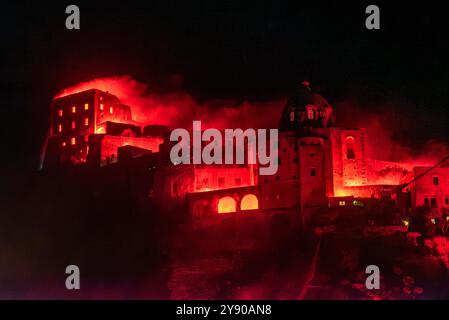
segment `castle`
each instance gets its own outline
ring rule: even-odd
[[[387,162],[369,158],[366,154],[366,136],[364,128],[343,128],[338,125],[335,111],[325,98],[311,90],[308,82],[303,82],[289,99],[281,113],[279,122],[278,169],[276,174],[269,176],[259,176],[257,164],[222,164],[218,165],[174,164],[169,159],[170,149],[174,143],[168,139],[170,128],[155,124],[142,127],[133,121],[130,107],[122,104],[113,94],[94,89],[53,99],[51,115],[51,128],[45,155],[45,167],[66,164],[82,164],[97,167],[121,163],[120,157],[136,158],[150,155],[157,158],[152,193],[168,210],[187,204],[193,223],[197,225],[206,225],[236,213],[242,213],[247,216],[255,213],[284,211],[297,212],[301,223],[306,225],[311,217],[322,208],[333,206],[347,206],[366,198],[380,198],[394,193],[401,181],[383,179],[382,170],[386,168],[407,172],[400,163]],[[434,178],[432,187],[423,188],[418,180],[407,186],[406,192],[413,197],[406,205],[423,205],[448,209],[449,205],[449,181],[436,178],[439,174],[446,177],[449,168],[441,167],[430,171]]]

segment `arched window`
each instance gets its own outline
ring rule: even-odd
[[[351,160],[355,160],[356,156],[355,157],[354,146],[354,137],[350,136],[348,136],[345,141],[346,147],[346,158]]]
[[[192,212],[193,212],[193,217],[196,218],[200,218],[205,215],[206,215],[209,207],[209,202],[206,200],[199,200],[195,202]]]
[[[311,120],[315,118],[315,113],[313,109],[312,108],[308,108],[307,111],[307,118]]]
[[[241,201],[241,210],[255,210],[259,208],[258,205],[258,198],[253,194],[248,194],[244,196]]]
[[[235,212],[236,210],[236,202],[233,198],[229,196],[224,196],[226,197],[221,198],[218,203],[218,213],[226,213]]]

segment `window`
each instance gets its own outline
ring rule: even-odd
[[[296,180],[297,178],[296,174],[295,176],[294,174],[292,177],[293,180]]]
[[[437,205],[436,198],[431,198],[431,207],[433,208],[437,208]]]
[[[291,111],[290,114],[290,122],[293,122],[295,117],[294,111]]]
[[[241,186],[241,178],[235,178],[235,186]]]
[[[258,203],[258,198],[253,194],[248,194],[244,196],[241,201],[241,210],[255,210],[259,208]]]
[[[229,196],[224,196],[226,197],[221,198],[218,203],[218,213],[226,213],[235,212],[236,210],[236,202],[233,198]]]
[[[110,114],[113,114],[113,107],[110,107],[109,110]]]
[[[76,113],[76,106],[72,106],[72,113]]]
[[[87,126],[89,125],[89,118],[85,118],[84,121],[84,125]]]
[[[58,132],[62,132],[62,126],[60,123],[58,126]]]
[[[310,168],[310,176],[316,176],[317,172],[316,173],[316,168]]]
[[[104,105],[102,104],[100,104],[100,110],[104,110]]]
[[[66,146],[66,142],[62,142],[62,147],[65,147]]]
[[[58,116],[61,116],[59,117],[63,116],[63,111],[64,110],[60,109],[58,111]]]
[[[84,136],[84,141],[87,142],[88,142],[89,138],[89,136],[87,135]]]
[[[347,136],[345,142],[346,140],[346,158],[350,160],[355,160],[356,156],[355,157],[354,146],[354,138],[351,136]]]
[[[307,111],[307,118],[311,120],[315,118],[315,113],[313,109],[312,108],[308,108]]]
[[[435,185],[439,185],[439,180],[437,176],[436,176],[434,177],[433,178],[433,184]]]
[[[445,205],[449,205],[449,197],[445,197]]]
[[[84,104],[84,109],[87,110],[89,109],[89,104],[87,103]]]
[[[71,128],[74,129],[76,128],[76,124],[75,121],[72,121],[71,124]]]
[[[425,206],[429,206],[429,200],[426,196],[424,199],[424,204]]]
[[[77,138],[73,137],[71,139],[71,145],[75,145],[76,143],[76,139]]]
[[[293,158],[293,163],[296,163],[294,164],[298,163],[298,159],[297,158]]]
[[[346,204],[346,202],[341,200],[339,202],[339,206],[345,206]]]
[[[224,187],[225,180],[224,177],[219,177],[218,180],[218,186],[220,187]]]

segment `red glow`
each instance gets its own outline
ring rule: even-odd
[[[232,197],[228,196],[221,198],[218,203],[218,213],[228,213],[235,212],[236,210],[236,202]]]
[[[82,83],[64,90],[56,96],[59,97],[94,88],[114,94],[125,104],[131,107],[134,120],[139,121],[142,125],[146,123],[168,125],[174,128],[184,127],[190,129],[192,120],[201,120],[204,129],[213,127],[218,129],[239,127],[244,128],[276,128],[279,117],[279,113],[285,103],[284,99],[262,103],[237,102],[230,100],[216,100],[199,103],[192,96],[185,92],[160,93],[128,76],[106,77]],[[392,122],[393,117],[383,114],[374,116],[361,116],[357,117],[356,123],[351,123],[353,127],[366,127],[366,150],[364,176],[360,175],[359,164],[352,168],[350,163],[345,170],[344,176],[340,176],[340,184],[334,186],[333,196],[347,196],[364,197],[376,194],[380,190],[376,186],[398,185],[403,182],[414,166],[431,166],[449,152],[449,148],[443,144],[429,143],[421,155],[417,156],[397,142],[393,142],[387,126],[390,123],[390,128],[394,128]],[[356,149],[359,138],[351,133],[341,143],[346,146],[339,150],[340,156],[343,151],[349,161],[353,161],[350,148]],[[209,185],[193,186],[195,192],[230,188],[238,186],[234,181],[227,181],[221,184],[215,181]],[[95,133],[99,134],[105,133],[105,128],[97,125]],[[241,182],[241,186],[258,184],[254,180],[250,183]],[[113,114],[114,110],[107,105],[105,111]],[[99,110],[104,110],[105,106],[101,102]],[[356,159],[360,159],[360,155],[355,155]],[[203,181],[202,178],[195,181]],[[383,160],[394,160],[395,162]],[[99,99],[104,100],[100,95]]]
[[[199,103],[189,94],[181,91],[161,94],[143,83],[137,81],[128,76],[117,76],[115,77],[94,79],[63,90],[57,94],[56,98],[91,89],[97,89],[111,93],[118,97],[123,104],[131,106],[134,121],[144,124],[158,124],[186,128],[190,127],[193,119],[202,121],[204,129],[211,128],[223,129],[235,127],[236,123],[242,128],[277,128],[277,120],[284,104],[284,99],[260,103],[238,102],[231,100],[216,100]],[[105,107],[100,104],[100,110]]]
[[[101,126],[97,128],[96,131],[97,134],[104,134],[105,132],[105,128],[102,126]]]
[[[241,201],[241,210],[255,210],[259,208],[258,200],[256,196],[252,194],[248,194],[244,196]]]

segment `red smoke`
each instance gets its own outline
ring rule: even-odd
[[[130,106],[133,114],[133,120],[143,124],[162,124],[175,128],[180,127],[191,128],[193,120],[201,120],[203,128],[213,127],[218,129],[231,128],[276,128],[278,120],[284,104],[283,100],[264,102],[248,102],[238,103],[232,100],[216,100],[199,103],[189,94],[182,91],[163,94],[154,91],[147,85],[137,81],[126,75],[106,78],[101,78],[79,84],[61,91],[56,97],[62,96],[94,88],[109,92],[117,96],[121,102]]]
[[[337,118],[342,127],[351,126],[354,128],[366,128],[366,157],[374,159],[399,162],[403,168],[410,170],[415,166],[432,166],[449,154],[449,145],[435,139],[430,139],[423,144],[414,142],[415,139],[420,136],[419,129],[415,124],[420,120],[411,121],[406,115],[407,106],[396,102],[383,103],[375,108],[367,108],[351,98],[339,103],[336,108]],[[402,138],[408,131],[407,139]]]
[[[193,120],[201,120],[203,129],[212,127],[217,129],[232,128],[276,128],[286,99],[264,102],[251,102],[247,101],[239,103],[233,100],[213,100],[202,103],[198,102],[188,93],[181,91],[166,93],[157,92],[147,85],[138,81],[127,75],[96,79],[75,85],[60,92],[57,97],[95,88],[115,94],[124,103],[131,107],[134,120],[142,124],[158,124],[169,125],[172,129],[177,127],[191,128]],[[396,134],[408,126],[408,130],[413,132],[413,128],[410,123],[406,123],[395,101],[374,108],[377,112],[367,112],[366,107],[352,99],[348,99],[336,105],[337,120],[342,127],[366,128],[366,157],[375,159],[400,162],[400,167],[410,170],[414,166],[431,166],[449,154],[449,146],[434,140],[429,141],[422,147],[406,147],[402,142],[394,138]],[[398,175],[403,175],[402,168],[392,168],[389,172],[398,170]],[[381,171],[380,175],[385,177],[385,172]],[[388,165],[385,169],[390,170]]]

